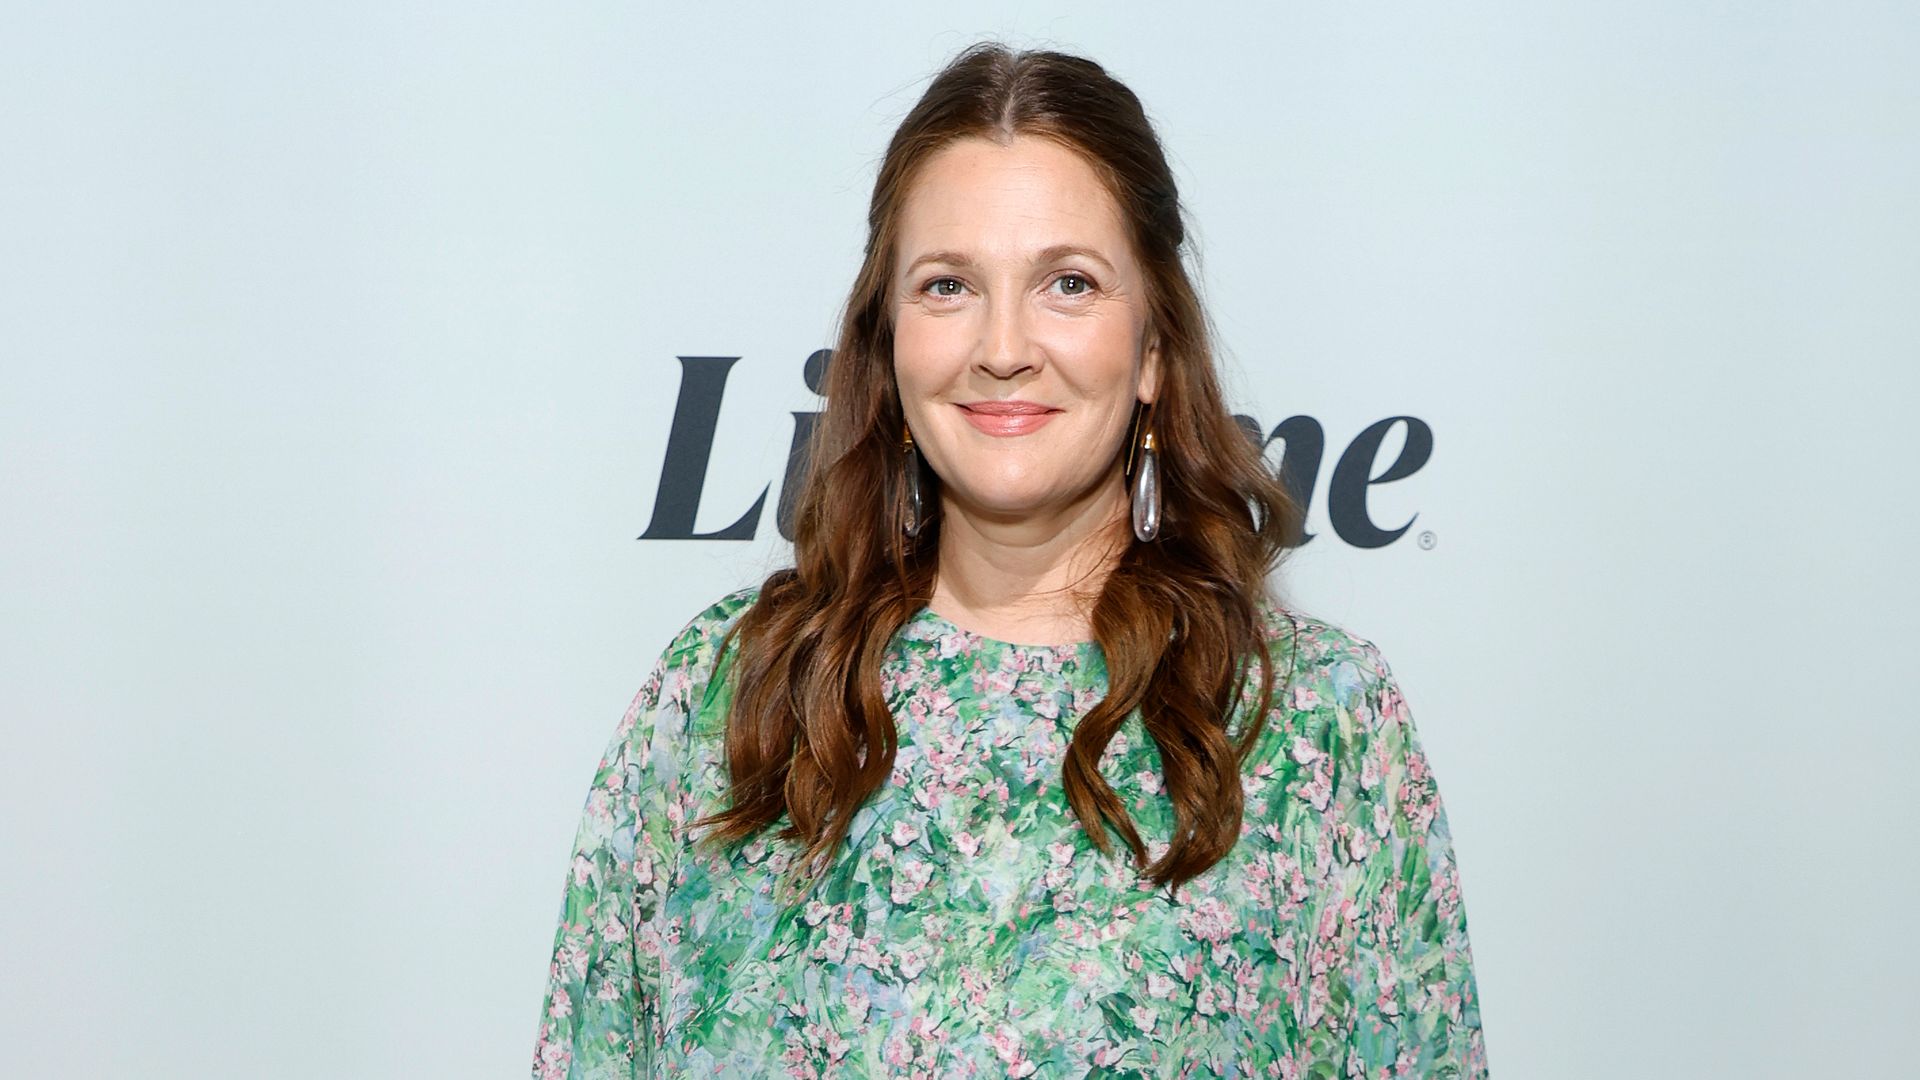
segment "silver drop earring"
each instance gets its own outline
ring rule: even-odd
[[[1148,543],[1158,536],[1160,521],[1160,487],[1154,436],[1149,423],[1139,441],[1137,461],[1130,461],[1133,479],[1131,503],[1133,532],[1138,540]],[[1142,426],[1136,412],[1136,428]],[[1146,411],[1150,414],[1151,404]],[[1130,452],[1134,445],[1130,442]]]
[[[925,521],[925,510],[922,497],[921,482],[921,458],[913,442],[910,428],[903,427],[905,512],[902,524],[905,536],[916,539]]]

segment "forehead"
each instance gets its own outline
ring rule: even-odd
[[[904,266],[919,253],[931,249],[957,249],[982,259],[1016,259],[1054,244],[1081,244],[1099,249],[1118,265],[1127,259],[1124,233],[1119,208],[1093,168],[1077,153],[1050,139],[1021,135],[1005,146],[976,136],[958,140],[931,155],[912,182],[902,207],[897,266]]]

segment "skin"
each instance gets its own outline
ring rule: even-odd
[[[943,519],[933,611],[965,629],[1007,642],[1055,644],[1090,640],[1090,602],[1132,535],[1123,461],[1135,401],[1151,402],[1157,390],[1161,351],[1147,339],[1147,289],[1116,203],[1084,160],[1055,141],[1022,135],[1006,146],[975,137],[958,141],[928,160],[904,201],[893,283],[894,371],[913,440],[940,482]],[[1062,410],[1036,431],[998,438],[971,425],[958,403],[1008,399],[1032,401]],[[1057,244],[1085,248],[1087,253],[1041,255]],[[936,251],[962,256],[921,262]]]

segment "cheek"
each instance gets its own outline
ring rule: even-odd
[[[913,318],[911,313],[895,326],[893,349],[893,365],[896,378],[903,392],[932,387],[939,383],[942,371],[948,366],[947,359],[953,352],[952,334],[926,320]]]
[[[966,319],[952,316],[934,316],[910,305],[900,312],[894,324],[895,349],[928,350],[945,350],[964,340],[969,332]]]
[[[1135,396],[1139,337],[1125,321],[1116,319],[1067,328],[1051,345],[1059,376],[1073,388],[1073,393],[1102,416],[1104,422],[1117,412],[1124,419],[1129,416]]]

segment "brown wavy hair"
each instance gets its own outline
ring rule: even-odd
[[[890,292],[901,208],[911,184],[929,157],[959,138],[987,138],[1003,145],[1022,135],[1052,139],[1088,161],[1119,206],[1148,286],[1147,339],[1161,345],[1161,373],[1151,416],[1161,470],[1162,525],[1157,540],[1138,543],[1129,533],[1091,608],[1091,628],[1108,664],[1108,693],[1075,724],[1063,765],[1063,788],[1073,811],[1102,853],[1113,853],[1105,826],[1118,831],[1141,868],[1146,846],[1096,763],[1134,708],[1157,745],[1176,824],[1164,855],[1141,873],[1174,889],[1225,857],[1239,837],[1243,806],[1241,764],[1261,734],[1274,699],[1275,664],[1260,607],[1270,574],[1302,534],[1302,513],[1229,412],[1216,378],[1207,317],[1181,260],[1185,231],[1176,186],[1158,140],[1136,95],[1090,59],[1049,51],[1016,51],[986,40],[967,48],[939,72],[892,136],[872,191],[864,260],[852,288],[825,376],[827,405],[812,434],[794,516],[795,565],[772,572],[727,636],[740,646],[727,677],[735,680],[725,735],[731,807],[693,822],[714,827],[707,841],[734,844],[789,816],[779,839],[805,841],[805,867],[824,870],[862,803],[889,780],[898,737],[881,685],[881,667],[893,636],[933,597],[940,530],[937,477],[929,479],[930,518],[913,540],[903,535],[903,411],[894,374]],[[1251,727],[1231,742],[1226,727],[1254,659],[1261,665]]]

